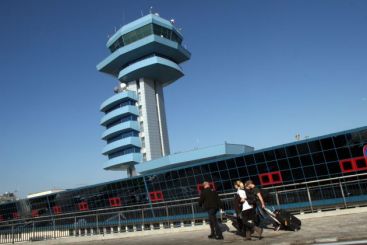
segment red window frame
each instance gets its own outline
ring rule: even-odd
[[[197,190],[200,195],[201,192],[204,188],[202,182],[201,184],[197,184]],[[214,182],[208,182],[210,186],[210,189],[214,191],[216,190],[216,188]]]
[[[62,210],[60,206],[53,206],[52,209],[53,209],[53,213],[56,214],[61,214],[62,212]]]
[[[348,159],[344,159],[339,161],[340,167],[342,172],[345,173],[355,172],[358,171],[367,170],[367,157],[363,156],[361,157],[357,157]],[[361,161],[360,160],[364,161],[365,165],[364,167],[358,167],[357,161]],[[345,164],[347,163],[351,164],[351,168],[346,168]]]
[[[162,191],[152,191],[154,192],[150,192],[149,195],[150,199],[152,202],[163,201],[164,199],[164,197]]]
[[[18,212],[13,212],[12,215],[14,219],[19,219],[20,217]]]
[[[4,221],[3,215],[0,215],[0,222]]]
[[[89,210],[89,207],[87,202],[85,201],[78,203],[78,206],[80,211],[84,211]]]
[[[282,171],[275,171],[273,172],[266,173],[260,174],[258,175],[260,182],[262,186],[271,185],[279,184],[283,183],[281,172]],[[274,176],[277,176],[278,180],[273,180],[275,179]]]
[[[33,219],[35,217],[39,217],[39,210],[32,210],[32,212],[31,212]]]
[[[121,205],[121,199],[118,197],[113,197],[109,198],[109,203],[111,207],[120,207]]]

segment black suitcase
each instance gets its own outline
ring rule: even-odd
[[[286,230],[297,231],[301,229],[301,221],[296,217],[289,212],[285,210],[279,209],[281,210],[275,210],[274,213],[276,217],[276,218],[281,224],[282,228]]]

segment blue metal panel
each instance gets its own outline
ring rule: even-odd
[[[110,122],[113,120],[128,114],[132,114],[138,116],[139,116],[139,112],[136,106],[135,106],[128,105],[121,108],[114,110],[111,112],[102,117],[100,124],[103,126],[105,126]]]
[[[103,155],[107,155],[115,152],[122,149],[128,148],[132,146],[135,146],[141,148],[141,144],[140,139],[141,138],[132,136],[132,137],[123,138],[123,139],[115,141],[109,144],[108,144],[103,148],[102,153]]]
[[[107,170],[126,170],[129,166],[134,165],[142,161],[142,158],[141,153],[131,153],[122,156],[111,159],[104,163],[104,169]]]
[[[133,100],[138,101],[138,99],[137,95],[135,91],[123,91],[125,92],[118,93],[105,100],[100,107],[100,111],[104,112],[111,108],[117,104],[127,100],[129,99]]]
[[[247,151],[252,151],[253,148],[245,145],[225,144],[204,148],[194,150],[186,152],[178,153],[170,155],[157,159],[150,161],[145,164],[139,165],[137,167],[137,171],[143,174],[147,174],[151,172],[156,172],[161,171],[164,169],[168,170],[179,167],[190,165],[198,161],[203,161],[209,159],[217,159],[223,157],[227,157],[245,153]]]
[[[121,36],[125,34],[141,27],[148,24],[153,23],[167,28],[171,30],[174,30],[177,35],[181,38],[183,38],[181,33],[173,26],[171,22],[153,14],[149,14],[145,16],[127,24],[120,28],[108,41],[106,45],[108,49],[120,36]]]
[[[137,121],[127,121],[129,122],[125,122],[112,127],[108,129],[104,132],[103,133],[101,138],[104,140],[105,140],[125,131],[132,130],[130,129],[140,132],[140,127]]]
[[[121,82],[126,82],[138,79],[142,77],[160,81],[164,86],[178,79],[183,76],[183,72],[181,68],[175,63],[171,61],[157,56],[153,56],[155,57],[148,58],[135,63],[127,67],[120,72],[118,77]]]
[[[189,59],[191,55],[189,51],[184,48],[179,44],[175,42],[161,37],[156,35],[151,35],[144,38],[125,46],[120,48],[106,58],[97,65],[97,69],[100,71],[111,74],[116,76],[122,67],[130,63],[131,62],[149,54],[158,53],[167,57],[169,57],[176,62],[179,63],[183,62]]]

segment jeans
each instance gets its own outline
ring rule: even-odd
[[[208,215],[211,232],[211,235],[222,236],[222,233],[218,223],[218,222],[216,215],[217,211],[218,213],[218,209],[209,209],[208,211]]]

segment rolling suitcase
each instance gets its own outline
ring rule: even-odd
[[[281,209],[279,210],[275,210],[274,213],[276,218],[281,224],[282,228],[287,229],[285,230],[297,231],[301,229],[301,221],[296,217],[286,210]]]

